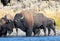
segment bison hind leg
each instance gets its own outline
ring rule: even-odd
[[[56,34],[56,30],[54,26],[52,26],[51,29],[53,30],[54,34],[55,36]]]

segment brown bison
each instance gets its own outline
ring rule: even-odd
[[[33,31],[35,36],[38,32],[39,35],[40,29],[39,31],[40,28],[44,30],[45,36],[46,34],[46,26],[48,29],[48,36],[50,33],[50,27],[54,32],[56,36],[55,26],[54,28],[55,24],[54,26],[55,21],[51,20],[53,19],[48,18],[42,14],[40,13],[35,13],[32,11],[22,11],[22,12],[15,15],[14,20],[14,24],[16,28],[17,33],[18,31],[17,27],[18,28],[19,28],[24,31],[26,32],[26,36],[32,36],[32,33]]]
[[[10,3],[10,0],[1,0],[1,4],[2,2],[3,6],[7,6],[8,3]]]

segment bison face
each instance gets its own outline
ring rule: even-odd
[[[21,15],[23,14],[16,14],[14,19],[14,23],[16,27],[23,27],[24,21],[24,16]]]
[[[13,32],[14,24],[12,20],[8,20],[7,24],[6,22],[6,27],[9,34],[11,34]]]

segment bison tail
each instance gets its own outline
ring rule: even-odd
[[[54,26],[56,26],[56,22],[54,20]]]

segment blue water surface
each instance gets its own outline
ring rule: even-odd
[[[0,37],[0,41],[60,41],[60,36],[42,36],[40,37]]]

